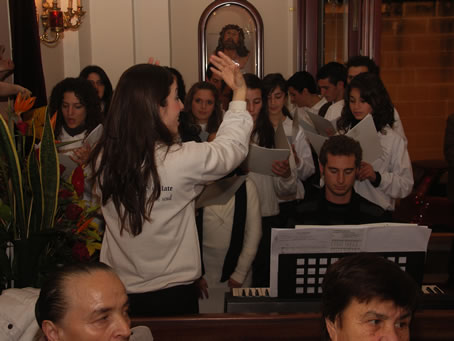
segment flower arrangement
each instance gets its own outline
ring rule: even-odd
[[[86,176],[82,166],[77,166],[68,179],[61,179],[61,185],[58,197],[59,197],[56,224],[57,229],[66,232],[68,246],[71,250],[71,256],[74,261],[89,261],[98,260],[100,251],[103,232],[102,227],[102,219],[98,213],[100,207],[97,203],[93,203],[84,197],[85,180]],[[64,166],[60,165],[61,169]],[[63,168],[60,173],[63,173]]]
[[[48,240],[53,234],[54,221],[57,204],[57,197],[59,186],[59,176],[58,155],[48,113],[47,112],[38,154],[35,150],[36,135],[32,125],[33,136],[26,137],[27,125],[22,119],[22,115],[33,107],[35,98],[19,94],[13,106],[10,101],[6,114],[7,122],[0,114],[0,186],[2,190],[1,205],[0,209],[3,213],[0,222],[0,246],[1,250],[0,273],[0,282],[15,279],[17,285],[29,285],[30,277],[34,277],[34,269]],[[7,247],[14,244],[14,256],[7,255]],[[14,258],[14,263],[11,267],[10,258]]]
[[[19,93],[14,104],[10,101],[6,114],[6,120],[0,114],[0,292],[14,280],[15,287],[30,286],[38,286],[40,281],[40,271],[44,268],[50,270],[56,265],[77,261],[89,261],[99,256],[102,235],[99,223],[103,219],[97,219],[98,206],[84,199],[84,190],[85,176],[82,167],[75,168],[69,179],[61,179],[59,158],[51,120],[47,110],[28,121],[24,121],[25,113],[32,108],[35,98],[24,97]],[[40,138],[39,148],[34,147]],[[42,133],[37,131],[38,126],[42,128]]]

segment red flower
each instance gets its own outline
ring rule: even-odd
[[[84,243],[80,242],[76,242],[72,249],[72,253],[73,257],[74,258],[78,261],[85,262],[83,261],[88,261],[90,260],[90,256],[88,251]]]
[[[83,170],[81,166],[78,166],[73,172],[71,180],[72,185],[73,185],[76,192],[79,197],[83,194],[84,190],[84,174]]]
[[[73,193],[66,189],[63,189],[59,191],[59,198],[64,199],[71,198],[73,194]]]
[[[17,122],[16,125],[21,134],[25,136],[27,132],[28,128],[28,126],[25,122],[21,121],[19,122]]]
[[[66,211],[65,213],[67,218],[71,220],[77,220],[83,211],[83,209],[79,206],[75,204],[69,204],[66,209]]]

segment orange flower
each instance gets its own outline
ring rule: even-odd
[[[35,103],[36,97],[22,96],[21,92],[19,92],[16,98],[16,100],[14,106],[14,110],[17,115],[18,115],[31,109]]]
[[[93,220],[95,218],[93,217],[92,217],[87,220],[81,225],[76,226],[78,227],[78,228],[76,232],[78,234],[85,230]]]

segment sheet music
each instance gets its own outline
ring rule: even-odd
[[[310,108],[306,107],[302,108],[299,108],[295,111],[296,115],[295,115],[298,119],[299,124],[305,131],[308,130],[314,133],[317,133],[312,121],[308,116],[308,112],[316,114],[318,114],[318,109],[314,112],[312,112]]]
[[[230,199],[244,182],[246,180],[246,176],[234,176],[219,180],[206,186],[202,192],[196,200],[195,207],[199,208],[212,205],[222,205],[228,202]]]
[[[380,142],[378,134],[374,123],[372,115],[368,114],[365,118],[360,121],[357,125],[349,130],[346,135],[354,139],[360,143],[363,153],[362,160],[371,164],[376,160],[380,158],[383,152]]]
[[[90,133],[84,140],[84,144],[86,143],[90,145],[90,147],[92,147],[98,142],[102,135],[103,130],[103,126],[104,125],[100,124],[98,126],[93,129]]]
[[[316,133],[311,132],[309,131],[305,131],[306,135],[309,140],[309,141],[317,154],[318,155],[320,155],[320,152],[321,148],[326,140],[328,140],[328,137],[323,136]]]
[[[426,252],[431,230],[425,226],[420,226],[413,224],[378,223],[380,224],[348,225],[331,226],[327,225],[298,225],[293,229],[272,229],[270,264],[270,297],[277,297],[278,289],[278,262],[279,254],[314,253],[329,253],[370,252],[410,252],[421,251]]]
[[[313,133],[318,135],[318,134],[314,126],[306,121],[307,120],[302,119],[300,115],[302,115],[303,114],[299,114],[299,122],[298,120],[299,125],[303,128],[306,134],[309,132]]]
[[[316,130],[320,135],[325,136],[329,136],[334,135],[337,131],[335,124],[321,116],[320,115],[309,112],[307,112],[307,114],[312,121]]]
[[[272,162],[277,161],[288,160],[290,153],[290,149],[273,149],[262,147],[252,144],[249,147],[249,152],[247,157],[245,161],[246,166],[249,171],[265,175],[276,176],[272,171]]]
[[[364,118],[358,124],[347,132],[346,135],[354,139],[360,143],[363,154],[363,161],[370,163],[370,164],[381,157],[383,152],[372,116],[369,114]],[[322,134],[314,133],[309,125],[304,122],[301,125],[308,128],[305,131],[308,139],[316,152],[319,156],[322,145],[329,138]],[[314,114],[309,114],[315,116]],[[323,120],[328,121],[323,118]]]

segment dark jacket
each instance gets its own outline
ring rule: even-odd
[[[289,226],[300,225],[336,225],[359,224],[386,222],[385,212],[381,207],[369,201],[358,194],[353,190],[350,203],[343,205],[334,204],[326,200],[325,195],[325,189],[323,186],[313,200],[304,201],[297,206],[294,218],[290,221]]]

